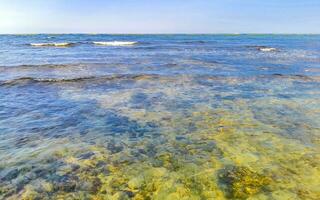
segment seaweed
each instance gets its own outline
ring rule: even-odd
[[[219,181],[224,184],[225,184],[228,196],[234,198],[238,198],[245,199],[251,196],[263,191],[270,183],[272,180],[271,178],[265,175],[255,172],[249,168],[248,167],[240,166],[228,166],[221,170],[219,174]]]

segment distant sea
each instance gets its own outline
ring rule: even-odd
[[[319,199],[320,192],[320,35],[161,35],[38,34],[34,35],[0,35],[0,199],[178,199]]]

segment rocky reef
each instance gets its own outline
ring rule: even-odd
[[[226,189],[228,192],[228,196],[232,198],[236,198],[245,199],[260,192],[268,186],[268,185],[272,180],[270,177],[256,173],[248,168],[248,167],[229,166],[224,169],[223,170],[219,176],[221,182],[226,185]]]
[[[72,89],[63,91],[60,97],[73,101],[93,100],[94,106],[76,115],[81,115],[80,127],[87,127],[85,134],[75,129],[69,129],[75,133],[62,137],[40,138],[43,142],[29,148],[25,143],[36,143],[33,139],[19,139],[16,154],[12,154],[0,163],[0,199],[16,200],[67,199],[121,200],[129,199],[144,200],[180,199],[184,200],[221,199],[254,199],[265,200],[269,199],[282,200],[300,199],[318,200],[320,195],[320,150],[318,122],[320,114],[317,101],[296,99],[291,101],[275,98],[257,98],[253,99],[235,98],[227,92],[219,91],[219,85],[214,81],[201,80],[201,84],[217,85],[217,93],[204,88],[198,93],[199,85],[194,85],[193,80],[182,81],[162,80],[163,84],[155,89],[145,88],[146,82],[152,80],[140,79],[139,87],[122,91],[113,91],[106,95],[102,92],[85,93],[85,91]],[[223,85],[238,87],[238,82],[234,79],[223,81]],[[255,94],[259,97],[265,91],[261,85],[261,93]],[[275,84],[281,92],[283,85]],[[20,154],[23,147],[25,152]],[[89,109],[92,114],[87,114]]]

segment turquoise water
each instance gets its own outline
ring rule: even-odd
[[[320,42],[320,35],[0,35],[0,199],[282,199],[318,199],[320,195]]]

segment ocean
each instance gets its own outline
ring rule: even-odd
[[[320,193],[320,35],[235,35],[231,34],[209,35],[116,35],[90,34],[36,34],[32,35],[0,35],[0,199],[159,199],[280,199],[319,199]]]

